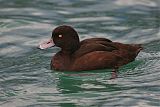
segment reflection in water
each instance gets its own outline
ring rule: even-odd
[[[0,107],[7,107],[17,106],[26,107],[43,107],[62,106],[60,107],[93,106],[107,107],[114,106],[134,106],[138,107],[143,106],[145,107],[150,106],[160,106],[159,100],[160,98],[160,78],[159,80],[160,73],[159,71],[160,67],[160,41],[159,43],[160,38],[159,25],[160,27],[159,2],[156,0],[105,0],[101,1],[93,0],[85,0],[81,1],[75,0],[30,0],[0,0],[0,74]],[[63,24],[71,25],[78,31],[81,40],[86,38],[97,37],[105,37],[113,40],[114,41],[118,41],[126,43],[143,43],[144,49],[139,55],[135,61],[123,67],[119,71],[119,78],[113,80],[109,80],[111,74],[110,70],[100,70],[89,72],[83,72],[79,73],[75,72],[61,72],[51,71],[49,66],[51,57],[60,49],[58,48],[50,49],[46,51],[42,51],[36,48],[41,40],[50,38],[52,29]]]

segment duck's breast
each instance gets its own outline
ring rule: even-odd
[[[71,63],[69,55],[61,54],[60,52],[58,53],[54,56],[53,57],[51,61],[51,65],[50,63],[51,69],[53,69],[63,71],[65,70],[69,70],[69,68],[71,64]]]

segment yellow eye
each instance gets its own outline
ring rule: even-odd
[[[59,39],[60,38],[64,37],[62,35],[58,35]]]

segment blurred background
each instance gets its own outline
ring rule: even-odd
[[[3,107],[61,107],[86,107],[91,106],[95,107],[118,106],[149,107],[156,106],[160,106],[160,47],[160,0],[0,0],[0,106]],[[135,61],[121,68],[119,72],[119,78],[110,81],[110,70],[99,70],[91,72],[84,72],[80,73],[70,72],[58,72],[51,70],[49,66],[51,58],[55,53],[59,51],[59,48],[52,48],[44,51],[37,49],[39,43],[51,37],[51,33],[54,28],[60,25],[65,25],[63,24],[73,26],[77,31],[81,40],[93,37],[103,37],[111,39],[111,40],[126,43],[139,43],[143,44],[144,48]]]

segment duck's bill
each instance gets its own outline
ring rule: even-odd
[[[52,39],[49,40],[41,43],[40,44],[38,48],[43,49],[45,49],[55,46],[55,45]]]

